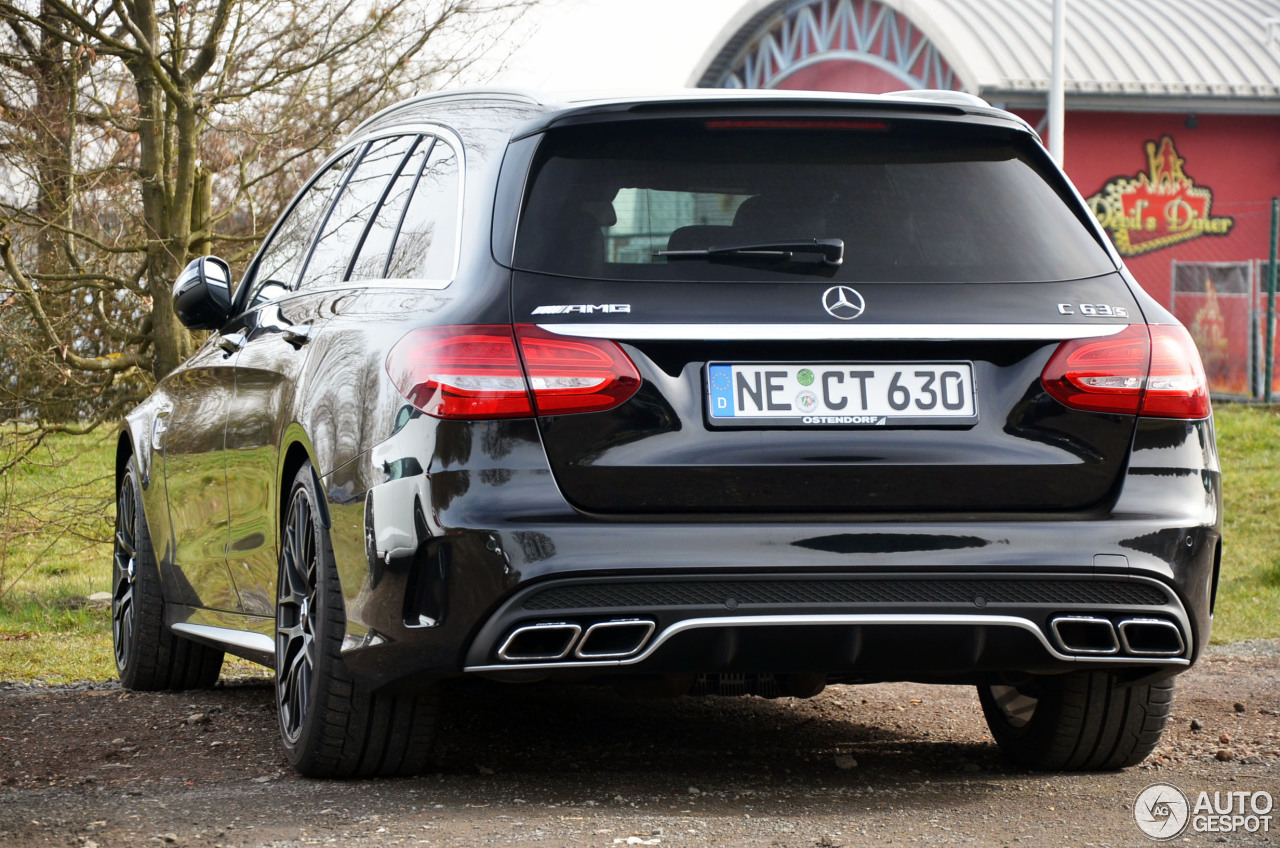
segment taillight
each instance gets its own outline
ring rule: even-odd
[[[531,324],[520,324],[515,329],[538,415],[544,415],[605,410],[619,405],[631,397],[639,388],[640,378],[635,366],[616,343],[606,340],[557,336]]]
[[[1206,377],[1197,351],[1187,331],[1180,325],[1131,325],[1117,334],[1106,338],[1069,340],[1060,345],[1042,372],[1041,381],[1048,393],[1067,406],[1081,410],[1177,418],[1204,418],[1210,412]]]
[[[636,368],[616,344],[606,340],[567,338],[550,334],[533,325],[516,325],[515,334],[508,325],[474,325],[416,329],[407,334],[393,347],[385,367],[400,393],[419,409],[437,418],[485,419],[557,414],[605,410],[623,403],[637,390],[640,380]]]
[[[1200,356],[1192,338],[1182,325],[1154,325],[1150,328],[1152,343],[1151,366],[1140,414],[1155,417],[1184,418],[1193,419],[1207,417],[1210,413],[1207,379]]]
[[[533,411],[511,328],[506,325],[476,325],[415,329],[395,344],[387,360],[388,373],[401,394],[419,409],[434,417],[463,419],[528,417]]]
[[[1150,340],[1146,325],[1131,325],[1118,334],[1102,339],[1076,339],[1062,343],[1044,369],[1041,379],[1047,391],[1065,405],[1082,410],[1136,414],[1140,407],[1142,391],[1149,368]]]

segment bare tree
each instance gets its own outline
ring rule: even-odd
[[[248,255],[305,176],[353,122],[409,92],[454,80],[535,0],[391,0],[324,4],[280,0],[0,0],[0,353],[9,366],[0,373],[0,417],[20,422],[15,432],[85,431],[113,419],[192,352],[194,340],[172,312],[170,285],[192,256],[216,250],[235,261]]]

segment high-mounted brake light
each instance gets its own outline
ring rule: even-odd
[[[1107,338],[1070,340],[1060,345],[1042,372],[1041,382],[1048,393],[1067,406],[1081,410],[1161,417],[1194,419],[1209,416],[1210,410],[1205,373],[1194,343],[1181,325],[1135,325]]]
[[[393,347],[385,367],[400,393],[419,409],[437,418],[486,419],[562,414],[609,409],[626,401],[640,387],[639,373],[618,345],[606,340],[567,338],[550,334],[533,325],[502,325],[470,325],[414,329]]]
[[[723,120],[707,120],[704,126],[708,129],[801,129],[834,130],[882,131],[890,129],[889,122],[874,120],[825,120],[803,119],[727,119]]]

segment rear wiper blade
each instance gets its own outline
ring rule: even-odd
[[[726,246],[713,246],[703,249],[653,251],[654,256],[662,256],[669,260],[682,260],[695,259],[718,260],[739,258],[772,261],[791,261],[796,254],[818,255],[822,265],[837,267],[842,264],[844,255],[844,243],[841,238],[826,239],[812,239],[765,241]]]

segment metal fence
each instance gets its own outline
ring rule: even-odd
[[[1265,368],[1271,362],[1270,390],[1280,395],[1280,373],[1273,357],[1267,358],[1267,295],[1274,242],[1263,234],[1275,234],[1271,204],[1249,204],[1252,208],[1232,210],[1237,226],[1259,235],[1249,240],[1200,238],[1179,247],[1177,257],[1169,262],[1168,308],[1188,329],[1199,348],[1213,394],[1244,398],[1269,399]],[[1272,311],[1272,351],[1278,323]],[[1266,217],[1266,222],[1247,219]]]

